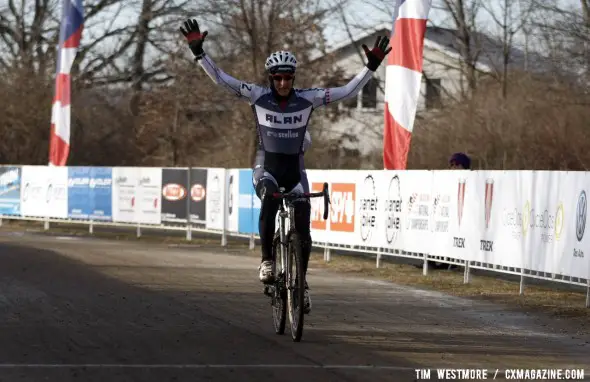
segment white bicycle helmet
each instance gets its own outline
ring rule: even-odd
[[[265,65],[265,69],[271,73],[282,72],[288,72],[295,73],[297,66],[297,61],[295,57],[291,52],[285,51],[278,51],[271,54],[267,59]]]

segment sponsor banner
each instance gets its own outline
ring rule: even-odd
[[[135,216],[136,222],[144,224],[161,224],[162,184],[162,168],[153,168],[145,167],[143,168],[136,168],[139,172],[136,202]]]
[[[238,221],[239,206],[238,202],[239,196],[239,169],[231,169],[226,171],[226,176],[227,180],[226,189],[228,191],[226,197],[226,229],[231,232],[238,232]]]
[[[118,222],[152,224],[161,224],[161,178],[162,170],[157,168],[123,167],[113,168],[113,220]]]
[[[68,167],[32,166],[23,166],[21,182],[22,187],[21,196],[21,215],[35,217],[68,218]]]
[[[161,220],[164,222],[187,223],[187,212],[189,203],[188,186],[188,169],[168,168],[161,169],[162,175],[162,183],[161,193],[162,197],[161,210]]]
[[[207,176],[208,170],[205,168],[194,168],[190,170],[190,204],[191,224],[206,224],[206,215],[207,211],[206,207],[207,199]]]
[[[239,169],[239,185],[238,190],[239,194],[238,201],[238,232],[243,233],[259,233],[258,224],[261,205],[260,200],[256,195],[252,180],[253,172],[251,169]]]
[[[475,174],[476,179],[475,186],[479,201],[479,216],[478,220],[479,242],[478,251],[474,252],[472,260],[503,266],[521,268],[524,263],[525,246],[527,246],[527,240],[523,230],[523,210],[530,208],[521,201],[531,194],[531,186],[524,187],[523,180],[529,178],[529,174],[521,176],[516,172],[492,171],[480,171]]]
[[[381,247],[412,252],[428,253],[431,248],[428,238],[430,236],[432,203],[431,193],[432,173],[427,171],[362,171],[357,175],[356,194],[356,215],[358,223],[357,238],[357,244],[373,247]]]
[[[137,222],[136,215],[138,201],[137,197],[138,195],[139,169],[132,167],[117,167],[113,169],[113,192],[112,197],[113,217],[113,221],[118,222],[122,222],[133,223]]]
[[[433,171],[431,219],[430,227],[431,231],[429,239],[431,249],[430,253],[434,255],[443,256],[466,261],[470,259],[470,254],[478,250],[480,244],[479,239],[479,232],[477,228],[477,212],[475,208],[480,200],[477,196],[474,186],[476,179],[472,171],[444,170],[442,171]]]
[[[519,171],[520,179],[520,191],[523,198],[521,202],[523,209],[523,234],[525,243],[524,250],[525,257],[523,266],[528,269],[546,272],[552,272],[553,268],[552,260],[560,248],[563,249],[565,222],[564,199],[565,193],[560,192],[562,188],[567,189],[566,173],[542,171]],[[573,192],[570,200],[576,200]]]
[[[20,215],[21,209],[21,167],[6,166],[8,167],[0,167],[0,215]]]
[[[224,189],[225,169],[213,168],[209,168],[207,172],[207,185],[206,192],[207,190],[206,207],[206,228],[211,229],[222,230],[223,228]]]
[[[90,218],[94,220],[112,221],[112,168],[108,167],[93,167],[91,171],[90,195],[93,203],[91,211]]]
[[[555,239],[553,243],[553,251],[546,257],[542,271],[588,279],[590,278],[590,235],[588,227],[588,195],[590,195],[590,178],[587,172],[553,172],[547,175],[552,183],[550,189],[553,194],[558,194],[557,201],[557,207],[553,232]],[[544,221],[551,225],[552,219],[548,216]],[[563,225],[559,223],[563,220]]]
[[[585,172],[529,171],[465,171],[307,170],[312,192],[322,191],[324,181],[329,184],[331,203],[327,220],[323,220],[323,198],[312,198],[311,227],[314,242],[373,248],[388,248],[454,258],[583,278],[590,278],[590,235],[588,227],[588,197],[590,193],[590,176]],[[163,221],[186,224],[189,211],[191,222],[217,230],[226,229],[231,232],[258,234],[260,202],[252,186],[252,169],[197,168],[189,170],[184,168],[0,166],[0,214],[21,216],[105,220],[133,223],[159,224]]]
[[[46,215],[52,218],[66,219],[68,216],[68,172],[67,168],[62,166],[58,167],[51,167],[47,166],[45,174],[47,180],[46,197]]]
[[[49,168],[45,166],[22,166],[22,180],[21,202],[22,216],[41,217],[47,217],[47,194],[46,196],[48,181],[45,171]]]
[[[402,198],[402,216],[401,229],[395,244],[389,248],[401,249],[408,252],[425,253],[429,253],[431,249],[429,240],[430,236],[430,219],[432,203],[432,187],[433,173],[430,171],[422,171],[413,170],[409,171],[397,172],[400,182],[400,186]],[[391,175],[395,175],[395,172],[386,171]]]
[[[322,190],[324,181],[328,183],[331,203],[327,221],[323,219],[323,198],[313,198],[311,201],[312,205],[311,218],[311,234],[314,241],[326,242],[335,244],[354,245],[361,245],[358,239],[359,231],[359,219],[356,212],[357,190],[357,177],[358,171],[350,170],[333,170],[329,171],[315,170],[307,170],[310,185],[312,192],[317,192]]]
[[[112,218],[112,168],[106,167],[67,167],[68,184],[67,216],[73,219],[110,221]]]

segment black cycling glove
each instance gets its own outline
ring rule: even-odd
[[[362,44],[362,47],[367,57],[368,61],[366,65],[370,70],[374,72],[380,65],[386,55],[390,52],[392,48],[388,47],[389,43],[389,38],[385,37],[378,36],[378,37],[371,51],[365,44]]]
[[[184,29],[180,26],[180,30],[187,40],[190,48],[197,61],[198,60],[201,59],[205,54],[202,47],[204,40],[208,33],[208,30],[201,33],[197,22],[195,19],[191,20],[189,18],[184,24]]]

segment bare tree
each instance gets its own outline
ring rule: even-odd
[[[586,86],[590,86],[590,0],[576,0],[580,6],[576,7],[574,2],[570,2],[568,7],[557,1],[543,0],[531,0],[535,7],[535,16],[531,24],[535,30],[537,39],[541,50],[549,52],[549,57],[552,61],[557,73],[571,77],[577,77],[578,81]]]
[[[514,43],[514,38],[517,33],[520,33],[527,24],[535,3],[529,1],[523,0],[516,1],[512,0],[503,0],[499,2],[499,9],[495,9],[490,3],[485,3],[483,6],[501,32],[502,50],[501,74],[500,76],[502,85],[501,90],[503,98],[507,97],[508,75],[509,65],[511,61]]]

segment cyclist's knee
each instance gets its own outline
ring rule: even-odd
[[[274,220],[276,213],[278,209],[279,203],[276,199],[272,198],[272,194],[278,192],[278,187],[272,180],[268,179],[262,179],[256,186],[256,193],[261,200],[261,208],[260,219],[262,220],[268,218]]]

